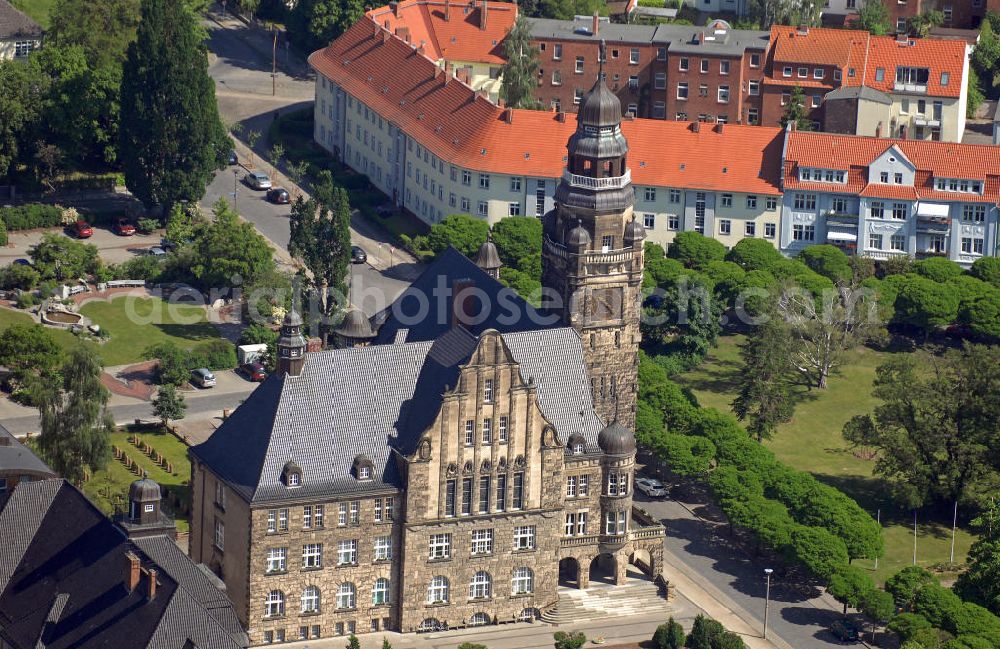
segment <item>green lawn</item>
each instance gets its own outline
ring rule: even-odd
[[[16,324],[31,324],[35,321],[28,314],[7,308],[0,308],[0,331]],[[51,327],[47,327],[48,331],[51,333],[58,344],[67,349],[80,343],[79,339],[67,330]]]
[[[110,340],[98,349],[105,366],[122,365],[141,361],[143,352],[149,346],[169,341],[187,349],[200,341],[219,337],[218,331],[206,321],[204,308],[187,305],[171,305],[157,298],[139,298],[128,296],[121,296],[112,300],[91,302],[83,306],[80,311],[110,334]]]
[[[187,446],[172,434],[158,428],[137,433],[144,440],[172,464],[173,473],[168,473],[156,464],[138,448],[128,441],[131,433],[123,431],[112,434],[111,443],[123,451],[148,473],[149,477],[179,497],[187,506],[190,501],[189,485],[190,465],[187,455]],[[105,469],[95,474],[84,486],[84,492],[102,511],[111,514],[126,505],[129,484],[138,478],[120,462],[112,457]],[[189,530],[188,516],[174,511],[169,498],[164,501],[164,507],[175,518],[179,531]]]
[[[27,14],[37,22],[46,30],[49,26],[49,19],[50,13],[57,0],[12,0],[12,4],[17,8]]]
[[[893,505],[879,480],[872,477],[873,461],[856,457],[841,436],[842,425],[852,416],[871,411],[877,401],[870,395],[876,367],[893,353],[863,348],[853,354],[837,374],[831,377],[827,390],[802,388],[793,420],[779,427],[774,439],[766,443],[781,460],[796,468],[811,472],[819,479],[844,490],[875,516],[880,508],[885,529],[886,555],[879,562],[876,578],[880,581],[900,568],[912,564],[913,546],[912,512],[901,511]],[[701,405],[728,411],[738,389],[741,373],[739,346],[744,338],[740,334],[720,337],[719,345],[696,370],[674,377],[678,382],[694,391]],[[951,512],[921,512],[918,517],[917,562],[925,567],[949,561]],[[957,535],[955,557],[957,562],[963,563],[973,536],[960,528]],[[859,562],[857,564],[874,569],[872,562]]]

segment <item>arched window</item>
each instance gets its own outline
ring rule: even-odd
[[[437,631],[442,629],[442,626],[438,619],[432,618],[428,618],[423,620],[418,627],[418,632],[424,632]]]
[[[524,608],[520,613],[518,617],[519,621],[530,622],[540,618],[540,613],[538,609],[534,608]]]
[[[303,591],[301,597],[301,613],[316,613],[320,611],[320,592],[318,587],[314,586],[308,586]]]
[[[372,605],[380,605],[389,603],[389,593],[390,583],[388,578],[378,578],[374,583],[372,591]]]
[[[469,626],[482,626],[487,625],[491,623],[491,619],[489,615],[483,612],[478,612],[471,617],[469,621]]]
[[[477,571],[474,575],[470,583],[469,594],[470,598],[489,598],[491,595],[491,590],[492,580],[490,574],[484,571]]]
[[[513,570],[512,583],[512,595],[533,593],[533,573],[531,569],[527,567],[520,567]]]
[[[265,613],[266,617],[277,617],[284,616],[285,612],[285,594],[279,590],[271,590],[265,601]]]
[[[434,576],[430,582],[427,595],[427,603],[431,604],[438,603],[445,603],[449,601],[449,583],[446,577],[442,576]]]
[[[356,589],[353,583],[347,582],[341,584],[337,593],[337,609],[352,609],[356,607]]]

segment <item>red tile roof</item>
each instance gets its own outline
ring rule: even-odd
[[[776,75],[778,63],[799,63],[811,65],[837,66],[845,69],[850,66],[860,68],[864,59],[865,48],[869,37],[868,32],[852,30],[817,28],[811,27],[804,33],[800,32],[797,27],[776,25],[771,27],[771,37]]]
[[[927,95],[959,98],[964,86],[962,77],[966,56],[967,44],[963,41],[920,38],[901,42],[890,36],[876,37],[872,36],[869,50],[868,63],[864,80],[864,85],[889,93],[893,92],[895,80],[895,71],[897,67],[907,67],[928,68],[930,72],[927,87]],[[942,72],[947,72],[950,78],[947,86],[941,86],[941,76]],[[885,71],[883,81],[876,81],[876,71],[880,68]]]
[[[398,28],[406,28],[409,32],[409,42],[417,47],[423,42],[428,57],[439,60],[503,64],[502,43],[518,15],[518,5],[513,3],[490,1],[447,2],[442,0],[400,0],[395,13],[389,5],[371,10],[367,14],[373,21],[395,33]],[[485,29],[480,29],[480,20],[485,7],[487,19]],[[445,20],[446,12],[450,19]]]
[[[446,162],[478,171],[557,178],[565,167],[566,143],[575,129],[575,116],[569,115],[561,122],[553,112],[514,110],[509,113],[472,91],[469,87],[440,70],[433,61],[367,19],[362,19],[328,47],[313,53],[308,60],[315,69],[406,132]],[[629,162],[634,183],[711,190],[716,189],[777,195],[783,134],[780,128],[728,125],[721,128],[701,123],[697,132],[686,122],[639,119],[623,121],[622,129],[630,144]]]

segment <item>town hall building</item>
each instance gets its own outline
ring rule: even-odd
[[[600,77],[582,101],[554,208],[544,217],[543,281],[552,298],[537,310],[498,281],[499,258],[492,242],[485,241],[474,262],[452,248],[444,251],[388,309],[370,318],[352,309],[337,330],[337,348],[308,354],[298,314],[286,315],[278,345],[277,369],[206,442],[192,449],[191,557],[219,574],[254,645],[383,630],[417,632],[537,619],[557,604],[560,583],[586,588],[592,578],[623,584],[629,563],[641,565],[655,577],[662,568],[664,527],[631,505],[636,446],[633,434],[639,339],[639,300],[645,231],[631,214],[634,200],[619,102]]]

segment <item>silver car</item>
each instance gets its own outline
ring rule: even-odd
[[[245,174],[244,179],[245,184],[250,187],[257,190],[264,190],[272,188],[272,184],[267,174],[259,171],[250,171]]]
[[[641,477],[634,480],[635,488],[651,498],[662,498],[667,496],[667,491],[664,485],[658,480],[650,478]]]
[[[206,368],[200,368],[191,370],[191,383],[202,388],[208,388],[216,386],[216,378],[210,370]]]

